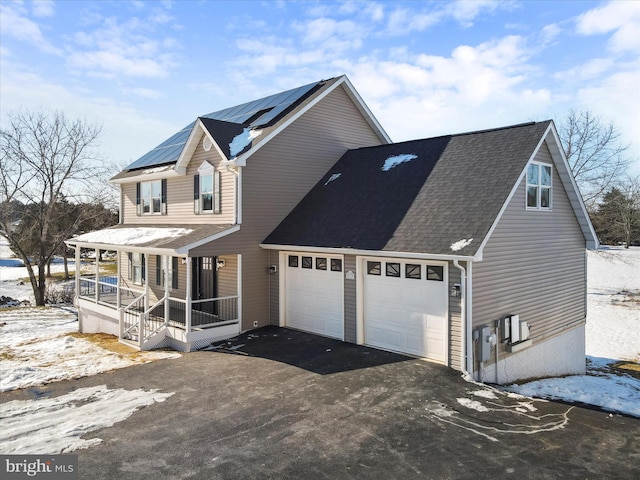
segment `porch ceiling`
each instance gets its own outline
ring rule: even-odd
[[[186,254],[190,249],[234,232],[238,230],[239,226],[230,224],[206,225],[164,224],[129,224],[125,225],[118,225],[101,230],[91,232],[74,237],[65,242],[70,245],[91,248],[98,248],[112,250],[121,250],[125,247],[131,250],[146,250],[163,251],[168,254]]]

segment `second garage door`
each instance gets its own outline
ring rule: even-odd
[[[290,327],[343,340],[344,335],[343,308],[343,289],[342,258],[307,254],[286,253],[285,268],[285,324]]]
[[[443,363],[447,362],[448,314],[447,263],[411,261],[400,261],[393,259],[363,259],[364,277],[364,338],[365,344],[390,350],[412,354]]]

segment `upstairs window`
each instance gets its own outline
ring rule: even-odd
[[[531,163],[527,169],[526,182],[526,205],[527,209],[536,210],[550,210],[552,198],[551,192],[552,184],[552,169],[551,165],[536,163]]]
[[[167,211],[166,201],[167,189],[166,179],[136,183],[136,205],[137,215],[164,215]]]
[[[198,174],[194,176],[194,210],[196,214],[205,213],[220,213],[220,172],[215,170],[212,165],[205,161],[198,170]]]

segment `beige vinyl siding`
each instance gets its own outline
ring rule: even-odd
[[[274,296],[269,292],[270,276],[268,270],[270,256],[268,251],[260,249],[259,245],[331,167],[347,149],[380,144],[379,140],[340,85],[247,160],[247,166],[242,169],[243,221],[240,231],[193,250],[190,255],[194,256],[242,253],[243,311],[243,330],[252,328],[255,320],[260,327],[269,324],[269,301]]]
[[[461,360],[462,344],[461,304],[460,297],[453,297],[449,296],[448,309],[449,307],[449,323],[448,346],[449,366],[457,370],[462,370]],[[461,284],[461,274],[459,269],[453,265],[453,262],[448,262],[449,280],[449,292],[456,283]]]
[[[280,321],[280,276],[281,274],[279,262],[279,251],[273,250],[269,250],[269,265],[275,265],[277,268],[277,272],[269,275],[269,301],[270,323],[272,325],[278,326]]]
[[[235,224],[235,210],[236,176],[225,168],[218,168],[222,158],[214,147],[206,153],[202,147],[202,136],[198,141],[198,146],[187,167],[186,176],[167,178],[167,215],[136,215],[136,182],[122,184],[124,223],[135,224]],[[211,163],[220,173],[221,214],[208,213],[194,214],[194,182],[193,178],[204,161]]]
[[[585,240],[554,165],[552,184],[552,211],[526,211],[525,206],[525,179],[521,182],[485,248],[483,261],[474,263],[473,272],[473,325],[487,324],[494,328],[496,320],[511,314],[520,314],[520,319],[529,323],[534,344],[544,339],[561,333],[585,321],[586,311],[586,283]],[[548,150],[544,144],[535,160],[547,163],[553,163]],[[500,354],[505,355],[504,346],[500,346]]]
[[[344,293],[344,339],[346,342],[357,343],[357,292],[356,281],[357,275],[354,276],[354,279],[346,279],[346,272],[350,271],[356,274],[357,263],[355,255],[345,255],[343,261]]]
[[[226,265],[217,271],[218,289],[218,296],[221,297],[233,296],[237,295],[237,267],[238,265],[237,256],[233,255],[227,255],[223,256],[219,256],[217,260],[224,260]]]

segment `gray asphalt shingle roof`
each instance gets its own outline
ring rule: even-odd
[[[550,123],[546,121],[488,130],[358,149],[347,151],[325,176],[265,240],[263,244],[344,248],[369,250],[470,256],[475,254]],[[388,158],[403,155],[416,156],[385,171],[383,167]],[[452,243],[472,239],[466,247],[456,251],[451,250]]]

